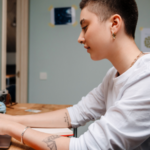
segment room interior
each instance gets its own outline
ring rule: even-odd
[[[6,85],[7,89],[11,95],[12,99],[12,102],[16,102],[16,75],[15,77],[16,71],[16,0],[7,0],[7,41],[6,52],[7,50],[6,57],[6,77],[7,75],[6,81]]]
[[[29,41],[28,50],[28,93],[27,95],[28,103],[53,104],[65,104],[72,105],[78,103],[78,101],[100,83],[105,75],[107,71],[112,65],[107,60],[103,60],[99,62],[93,62],[83,47],[83,46],[77,43],[77,39],[81,30],[79,22],[80,16],[80,10],[78,5],[80,0],[72,1],[74,0],[65,0],[61,1],[51,0],[29,0],[29,30],[28,43]],[[73,5],[77,6],[76,13],[76,18],[77,22],[78,22],[76,26],[70,25],[60,25],[52,27],[49,25],[50,21],[50,13],[49,8],[50,6],[57,7],[62,7],[71,6]],[[136,0],[138,6],[139,12],[139,20],[137,26],[135,37],[135,41],[140,50],[140,46],[141,48],[140,41],[141,27],[146,28],[150,27],[149,11],[150,1],[148,0]],[[84,133],[87,129],[91,122],[82,127],[80,127],[78,131],[78,136]],[[40,73],[47,73],[47,79],[44,80],[40,79]],[[0,34],[2,31],[2,17],[0,13]],[[12,53],[12,47],[15,47],[15,43],[11,47],[8,43],[8,51]],[[0,11],[2,11],[1,5],[3,0],[0,0]],[[0,54],[0,61],[1,63],[2,58]],[[14,16],[11,20],[15,21]],[[13,53],[15,52],[15,48],[13,48]],[[13,30],[16,28],[12,25]],[[0,89],[1,87],[1,80],[0,81]],[[0,39],[2,39],[1,34],[0,35]],[[0,53],[1,55],[1,46],[0,48]],[[2,41],[0,40],[0,46]]]

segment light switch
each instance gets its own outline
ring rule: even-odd
[[[41,72],[40,75],[40,79],[42,80],[46,80],[47,78],[47,73],[45,72]]]

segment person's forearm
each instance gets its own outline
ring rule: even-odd
[[[24,125],[32,127],[71,127],[71,122],[69,114],[67,109],[62,109],[60,110],[44,113],[32,115],[28,115],[16,116],[13,117],[13,121],[15,121]]]
[[[28,128],[25,132],[23,136],[23,140],[24,144],[25,144],[35,149],[42,150],[51,150],[49,149],[53,148],[53,150],[69,150],[69,148],[70,138],[64,137],[57,135],[53,135],[40,132],[34,130],[30,128]],[[15,122],[11,122],[7,127],[5,133],[11,136],[20,141],[21,141],[21,135],[23,131],[23,130],[27,127],[23,125]]]

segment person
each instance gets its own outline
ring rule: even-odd
[[[72,150],[121,150],[119,149],[127,150],[140,149],[142,143],[148,139],[150,135],[150,94],[149,90],[150,80],[150,54],[141,52],[136,45],[134,40],[135,36],[135,31],[138,18],[138,10],[135,0],[82,0],[80,3],[81,12],[80,17],[80,22],[82,30],[80,36],[79,34],[78,42],[84,45],[92,60],[96,61],[104,59],[108,59],[113,65],[108,71],[102,82],[84,97],[75,105],[69,108],[47,113],[32,115],[18,116],[0,115],[0,134],[7,134],[12,136],[19,140],[21,139],[21,134],[24,133],[23,142],[35,149]],[[89,127],[87,132],[86,132],[78,138],[74,137],[70,138],[38,132],[26,127],[71,127],[75,128],[83,125],[90,120],[94,121]],[[65,121],[63,117],[67,118]]]

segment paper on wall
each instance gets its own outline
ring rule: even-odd
[[[143,28],[141,31],[141,51],[146,52],[150,52],[150,28]]]

